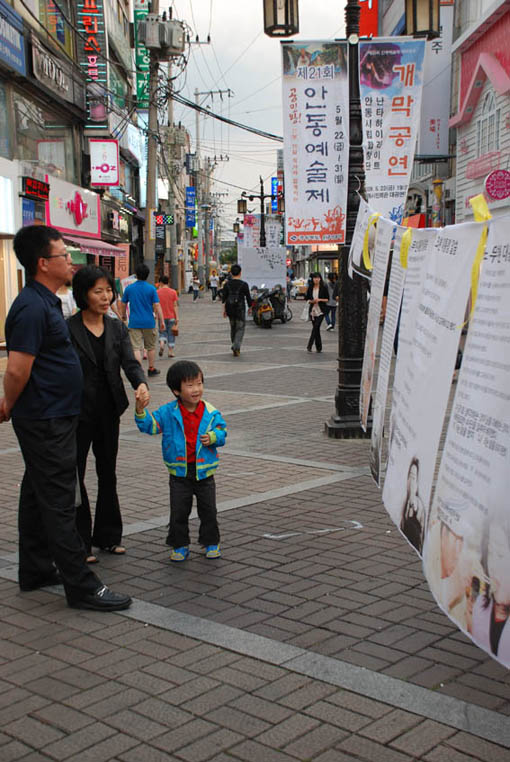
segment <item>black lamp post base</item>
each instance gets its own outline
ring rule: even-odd
[[[368,421],[367,430],[365,433],[360,425],[359,416],[347,416],[345,417],[333,416],[324,424],[325,432],[329,438],[342,439],[369,439],[371,436],[371,423]]]

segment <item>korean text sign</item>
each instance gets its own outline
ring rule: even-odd
[[[283,69],[284,160],[286,184],[286,244],[291,245],[326,243],[343,243],[345,239],[345,224],[347,200],[347,183],[349,140],[349,111],[347,53],[347,44],[343,42],[319,42],[282,43]]]
[[[360,91],[362,111],[364,160],[365,164],[367,200],[386,217],[401,223],[411,173],[420,118],[425,40],[393,37],[359,43]]]

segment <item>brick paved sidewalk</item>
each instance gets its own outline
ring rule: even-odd
[[[367,443],[330,441],[322,436],[323,423],[333,411],[336,336],[325,332],[322,356],[304,352],[308,327],[299,320],[266,332],[249,323],[241,357],[233,359],[218,305],[204,298],[195,304],[183,297],[177,356],[196,359],[206,372],[206,398],[222,410],[230,428],[217,479],[224,558],[208,563],[193,543],[191,560],[182,566],[170,565],[164,541],[168,510],[168,487],[157,440],[138,434],[130,410],[123,418],[118,472],[128,554],[124,558],[101,557],[100,574],[117,589],[129,590],[137,599],[129,612],[105,615],[67,610],[58,589],[21,595],[15,583],[16,505],[22,466],[10,425],[0,427],[0,470],[4,498],[0,513],[0,575],[2,628],[0,636],[0,760],[216,760],[343,762],[347,760],[386,761],[507,760],[510,753],[509,673],[475,647],[437,609],[424,582],[418,560],[389,521],[367,472]],[[163,373],[150,383],[155,407],[169,399]],[[93,466],[90,462],[90,492],[94,494]]]

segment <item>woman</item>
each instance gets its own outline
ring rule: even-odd
[[[332,272],[329,272],[327,278],[328,278],[327,282],[328,296],[327,311],[325,315],[325,319],[327,324],[327,330],[329,331],[335,328],[336,319],[337,297],[338,290],[336,274]]]
[[[325,315],[329,298],[328,290],[323,281],[321,274],[317,272],[311,275],[311,281],[306,294],[305,298],[309,305],[309,314],[312,325],[312,329],[306,350],[310,353],[315,342],[317,352],[322,352],[322,341],[320,333],[320,327]]]
[[[210,281],[210,285],[212,296],[212,301],[215,301],[217,297],[219,280],[216,270],[213,270],[211,274]]]
[[[89,564],[98,560],[92,553],[92,545],[113,554],[125,554],[125,548],[121,546],[122,522],[116,487],[116,463],[118,447],[120,417],[129,404],[120,373],[121,366],[135,391],[136,398],[148,401],[149,395],[143,370],[134,356],[127,328],[121,321],[110,318],[106,314],[115,297],[113,279],[107,271],[95,266],[87,266],[77,271],[73,279],[73,293],[80,311],[68,320],[71,337],[81,363],[84,379],[81,410],[77,434],[78,468],[81,503],[77,510],[77,526],[87,550]],[[98,492],[93,531],[90,507],[84,481],[88,453],[91,443],[96,460],[96,471],[98,479]]]

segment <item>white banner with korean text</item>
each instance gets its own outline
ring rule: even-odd
[[[354,230],[349,253],[348,268],[349,277],[353,278],[353,271],[361,266],[363,249],[364,238],[370,217],[373,215],[374,211],[361,196],[359,199],[359,206]]]
[[[254,286],[259,288],[263,285],[267,288],[271,289],[279,284],[285,288],[286,280],[286,264],[287,250],[283,247],[264,248],[256,247],[251,248],[241,247],[238,253],[238,262],[242,269],[242,279],[247,282],[250,288]]]
[[[370,297],[360,390],[360,417],[362,429],[366,432],[373,382],[382,304],[389,256],[395,225],[388,220],[381,217],[378,219],[373,250],[373,257],[369,254],[373,260],[373,267],[371,277]]]
[[[377,382],[374,397],[372,429],[369,458],[371,473],[377,485],[380,486],[382,466],[382,448],[385,413],[394,347],[394,340],[399,317],[406,272],[400,260],[400,250],[404,228],[397,226],[394,244],[393,254],[390,265],[390,274],[386,310],[381,342]]]
[[[284,166],[286,189],[286,245],[294,245],[343,243],[345,239],[349,145],[349,106],[347,48],[347,42],[314,41],[282,44],[283,68],[284,154]]]
[[[384,216],[398,223],[402,221],[414,156],[420,117],[425,41],[420,39],[392,37],[359,42],[360,93],[362,110],[363,140],[367,200]]]
[[[383,491],[383,502],[391,517],[402,533],[421,556],[423,549],[439,443],[449,397],[459,341],[471,283],[471,270],[484,224],[477,222],[447,227],[438,231],[426,230],[412,232],[430,235],[427,248],[423,255],[425,260],[413,310],[409,315],[405,326],[401,324],[395,378],[395,386],[391,417],[388,465]],[[410,249],[402,312],[403,316],[412,263]]]
[[[510,512],[507,507],[510,484],[510,247],[508,236],[510,220],[508,216],[493,219],[490,223],[486,252],[481,272],[477,299],[466,342],[429,522],[424,552],[424,571],[433,594],[444,612],[480,647],[510,669]]]

